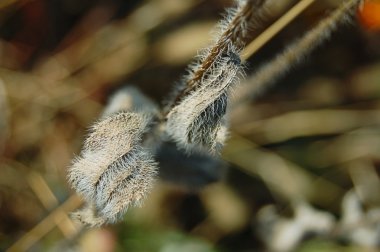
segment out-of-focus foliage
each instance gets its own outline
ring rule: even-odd
[[[11,1],[0,3],[0,249],[6,249],[15,244],[31,251],[68,250],[101,251],[256,251],[268,246],[283,223],[292,228],[297,223],[297,205],[304,202],[312,209],[333,216],[332,228],[322,233],[302,234],[293,249],[300,251],[373,251],[380,241],[379,229],[380,107],[380,34],[357,23],[341,29],[302,64],[257,98],[234,107],[230,114],[232,131],[223,151],[224,162],[206,157],[185,158],[169,148],[160,152],[158,160],[165,164],[160,180],[141,208],[130,209],[123,223],[97,230],[84,230],[68,218],[68,213],[80,207],[82,201],[74,195],[66,181],[67,169],[75,153],[79,153],[88,126],[100,116],[109,97],[127,83],[132,83],[159,104],[167,95],[174,82],[179,80],[193,56],[211,40],[210,29],[220,18],[219,14],[233,2],[226,0],[75,1],[71,0],[43,1]],[[312,27],[329,10],[337,6],[340,1],[318,1],[250,58],[245,72],[249,76],[261,64],[269,60],[289,43]],[[297,1],[278,1],[271,11],[273,16],[264,26],[268,25]],[[271,230],[262,228],[260,214],[266,206],[275,209],[269,217]],[[210,182],[216,183],[201,187]]]

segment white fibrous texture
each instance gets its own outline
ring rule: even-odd
[[[211,46],[202,50],[200,54],[195,58],[194,62],[190,64],[188,74],[182,81],[178,83],[166,102],[166,106],[164,111],[166,115],[175,105],[192,91],[200,86],[201,81],[209,71],[211,66],[214,65],[220,55],[229,51],[233,47],[241,50],[245,45],[252,34],[252,30],[260,26],[262,16],[265,16],[266,10],[263,6],[265,0],[235,0],[235,7],[228,9],[224,15],[224,17],[219,23],[214,33],[214,41]]]
[[[85,141],[81,156],[75,159],[69,170],[69,181],[76,191],[83,196],[86,202],[86,207],[73,215],[86,224],[92,226],[98,226],[104,223],[114,223],[122,217],[130,205],[139,205],[141,201],[149,191],[154,181],[156,174],[156,164],[150,154],[141,145],[141,140],[144,133],[148,130],[150,121],[149,117],[140,113],[122,112],[110,116],[92,126],[90,134]]]
[[[166,131],[169,136],[177,142],[178,146],[189,152],[196,151],[207,151],[211,153],[218,153],[223,145],[226,137],[227,128],[225,116],[227,107],[228,96],[230,89],[237,81],[242,68],[238,50],[244,47],[247,38],[250,25],[255,19],[253,13],[253,9],[261,5],[262,0],[237,0],[236,7],[229,10],[220,24],[216,32],[216,36],[214,44],[202,52],[190,67],[189,73],[178,86],[173,95],[168,107]]]
[[[110,98],[100,118],[105,118],[113,114],[124,112],[134,112],[143,114],[149,117],[151,121],[157,121],[160,114],[158,105],[148,97],[142,93],[139,89],[133,86],[125,86],[113,94]],[[161,138],[159,129],[156,127],[151,127],[149,133],[150,134],[145,134],[144,139],[143,146],[147,149],[153,154],[161,144]]]
[[[242,68],[239,56],[236,49],[230,46],[228,50],[217,55],[215,62],[207,69],[200,80],[196,89],[192,91],[179,102],[169,113],[167,117],[166,133],[182,148],[190,152],[194,150],[206,150],[212,153],[217,153],[223,145],[227,133],[225,116],[227,107],[228,96],[231,88],[238,80]]]

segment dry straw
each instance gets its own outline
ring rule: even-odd
[[[285,50],[279,54],[272,60],[268,62],[261,67],[245,81],[246,85],[242,86],[238,91],[234,100],[240,103],[249,98],[257,95],[285,74],[293,67],[299,64],[320,45],[325,41],[328,40],[333,32],[338,29],[339,25],[350,22],[358,6],[361,4],[362,0],[349,0],[343,2],[338,8],[325,18],[320,21],[315,27],[310,30],[303,36],[287,46]],[[253,48],[246,56],[256,51]],[[255,41],[251,44],[257,44]],[[256,49],[256,46],[251,47]]]
[[[7,94],[3,82],[0,78],[0,154],[3,150],[6,137],[7,139],[8,129],[8,113]]]

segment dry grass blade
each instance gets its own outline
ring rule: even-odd
[[[241,102],[250,97],[256,95],[269,85],[282,76],[292,67],[293,67],[299,63],[316,48],[330,37],[331,33],[335,31],[341,24],[346,23],[351,20],[352,15],[363,0],[351,0],[349,1],[345,1],[334,11],[327,17],[322,20],[318,25],[310,30],[302,37],[291,44],[281,53],[263,66],[247,80],[248,85],[238,90],[235,100]],[[253,42],[252,50],[250,49],[246,54],[248,55],[256,50],[257,46]],[[312,3],[312,0],[305,0],[305,7],[308,2]],[[258,46],[263,42],[257,42]]]
[[[260,177],[268,186],[272,191],[274,196],[287,202],[292,201],[296,201],[302,199],[310,201],[319,201],[327,206],[340,195],[343,193],[343,189],[336,185],[320,177],[317,177],[291,162],[272,152],[263,150],[253,142],[234,133],[225,148],[222,155],[225,160],[236,165],[249,174]],[[328,197],[322,193],[316,188],[323,188],[330,193]]]
[[[39,173],[35,172],[31,172],[29,176],[28,175],[28,180],[29,184],[33,191],[47,210],[51,210],[55,207],[59,205],[59,203],[57,199],[53,193],[43,177]],[[69,217],[66,212],[61,212],[59,215],[57,214],[56,224],[62,232],[66,238],[70,238],[78,232],[76,227]]]
[[[4,146],[8,133],[8,112],[7,95],[5,87],[3,82],[1,78],[0,80],[0,154],[3,150]]]
[[[53,211],[43,220],[21,238],[9,248],[5,251],[10,252],[26,251],[56,226],[56,221],[62,221],[64,217],[63,218],[62,212],[68,213],[78,208],[82,204],[82,200],[77,196],[73,195],[57,208]]]
[[[245,47],[241,54],[242,60],[246,60],[250,57],[269,41],[272,38],[286,26],[304,11],[308,7],[316,1],[314,0],[302,0],[298,3],[279,19],[250,43]]]
[[[261,144],[270,144],[282,142],[295,138],[334,134],[339,134],[356,129],[356,128],[374,126],[380,125],[380,114],[378,110],[372,110],[364,111],[358,110],[326,109],[319,110],[309,110],[305,111],[299,110],[287,113],[270,118],[241,125],[235,129],[240,134],[254,136],[257,142]]]

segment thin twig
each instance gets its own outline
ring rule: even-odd
[[[182,98],[186,96],[192,91],[198,87],[201,80],[216,59],[222,52],[226,51],[229,45],[232,45],[237,48],[243,48],[245,45],[249,36],[250,25],[260,23],[261,17],[263,14],[263,7],[266,1],[264,0],[247,0],[245,1],[237,1],[238,5],[232,16],[228,15],[225,22],[221,24],[222,32],[218,37],[214,45],[210,48],[209,48],[207,53],[202,59],[201,63],[195,66],[195,68],[188,78],[184,82],[184,86],[178,90],[168,107],[169,109],[176,105]],[[166,111],[166,114],[170,111]]]
[[[251,19],[254,12],[253,11],[252,3],[248,0],[243,7],[240,12],[238,12],[229,24],[216,43],[212,48],[207,56],[197,70],[193,75],[193,78],[189,79],[187,83],[187,86],[189,89],[194,88],[207,70],[215,62],[215,58],[221,53],[220,52],[224,51],[231,42],[238,48],[244,46],[244,41],[247,36],[247,30],[241,29],[244,23]]]

